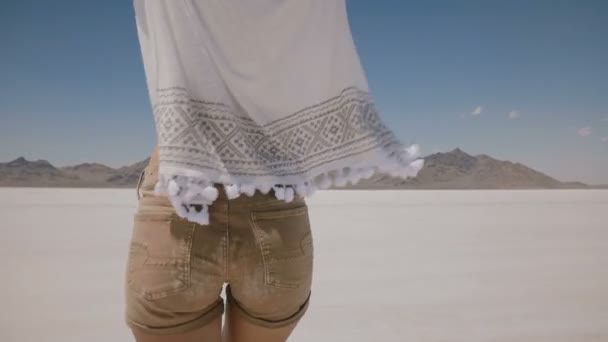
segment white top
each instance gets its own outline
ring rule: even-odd
[[[202,224],[207,222],[206,207],[218,197],[212,183],[223,183],[236,196],[242,193],[251,194],[256,190],[267,192],[277,184],[285,186],[274,189],[277,196],[290,201],[295,194],[307,195],[315,189],[354,182],[381,170],[402,177],[415,176],[423,164],[416,145],[404,147],[381,121],[369,93],[367,81],[352,39],[344,0],[135,0],[136,20],[149,93],[154,112],[160,155],[158,192],[169,195],[179,215]],[[187,209],[192,204],[203,204],[205,209],[200,213]]]

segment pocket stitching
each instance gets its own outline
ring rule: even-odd
[[[269,247],[265,239],[261,235],[262,230],[258,224],[259,219],[260,220],[282,218],[305,215],[308,209],[305,205],[304,207],[291,208],[287,209],[281,209],[274,211],[267,211],[251,212],[251,222],[254,228],[253,230],[254,234],[260,245],[263,265],[264,267],[264,278],[267,285],[280,288],[297,288],[301,286],[301,284],[286,282],[270,281],[270,262],[268,259]],[[306,224],[310,227],[309,219]]]
[[[283,218],[302,215],[306,214],[307,210],[307,206],[301,206],[303,207],[298,207],[286,209],[282,209],[269,211],[255,211],[251,213],[252,219],[255,220],[263,220],[268,219]]]
[[[181,285],[172,289],[154,292],[148,291],[144,289],[140,290],[135,289],[132,285],[132,281],[129,281],[129,289],[132,291],[148,300],[155,300],[164,298],[176,294],[189,288],[191,284],[191,253],[193,246],[193,237],[195,229],[195,223],[188,223],[188,236],[186,240],[184,253],[186,253],[183,264],[184,270],[183,272],[184,280]],[[160,266],[147,263],[149,258],[147,246],[140,242],[134,241],[130,244],[136,243],[140,249],[141,248],[146,251],[146,258],[142,264],[154,267],[158,267]],[[174,216],[172,215],[170,219],[152,220],[150,221],[165,221],[174,222]],[[132,279],[130,275],[128,275],[130,279]]]
[[[255,214],[251,212],[251,222],[254,227],[253,232],[260,246],[263,265],[264,271],[264,279],[266,284],[269,285],[274,286],[270,280],[268,263],[267,256],[267,245],[264,240],[260,233],[260,229],[255,218]]]

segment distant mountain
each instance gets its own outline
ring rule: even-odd
[[[149,157],[144,160],[136,163],[129,166],[125,166],[118,169],[116,171],[113,175],[107,178],[107,182],[118,187],[136,186],[138,180],[141,172],[148,164],[150,160]]]
[[[105,187],[128,188],[135,187],[139,178],[140,173],[149,162],[149,158],[131,165],[116,169],[97,163],[86,163],[70,166],[57,168],[45,160],[29,161],[22,157],[16,159],[7,163],[0,163],[0,186],[23,187]]]
[[[538,188],[546,189],[569,188],[589,188],[590,186],[581,182],[561,182],[547,175],[519,163],[498,160],[484,154],[476,156],[472,156],[458,148],[449,152],[432,154],[424,158],[425,164],[416,177],[405,180],[391,177],[385,174],[376,175],[369,180],[365,180],[354,186],[346,187],[352,189],[483,189],[531,189]]]
[[[7,163],[0,163],[0,186],[48,186],[54,184],[61,184],[67,186],[72,186],[77,185],[79,180],[77,176],[66,173],[61,170],[56,168],[46,160],[29,161],[22,157],[16,159]]]
[[[71,176],[77,179],[81,182],[88,184],[90,186],[102,186],[102,187],[106,185],[106,180],[114,174],[116,170],[110,167],[97,163],[85,163],[72,166],[58,168],[66,174]]]
[[[449,152],[432,154],[425,157],[425,164],[417,177],[404,180],[391,177],[385,174],[379,174],[354,186],[349,186],[344,189],[523,189],[594,188],[608,188],[608,185],[590,186],[580,182],[562,182],[519,163],[498,160],[484,154],[472,156],[457,148]],[[7,163],[0,163],[0,186],[25,187],[92,187],[135,188],[141,171],[150,163],[148,158],[133,164],[115,169],[98,163],[87,163],[57,168],[45,160],[29,161],[21,157]]]

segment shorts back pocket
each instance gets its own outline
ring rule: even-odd
[[[261,250],[264,267],[266,285],[288,288],[297,288],[311,282],[312,277],[314,248],[307,206],[305,205],[299,207],[283,209],[285,208],[251,212],[252,229],[258,245]]]
[[[127,283],[130,290],[149,300],[160,299],[185,290],[190,286],[190,260],[195,224],[179,217],[175,214],[148,212],[136,212],[134,216],[133,229],[129,247],[127,267]]]

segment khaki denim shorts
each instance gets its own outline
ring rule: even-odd
[[[266,195],[256,192],[254,196],[241,195],[238,199],[228,200],[222,188],[218,185],[220,196],[209,208],[210,224],[203,226],[179,217],[166,196],[155,195],[153,189],[157,180],[158,164],[152,160],[142,173],[137,188],[138,205],[134,216],[125,275],[126,322],[129,327],[150,334],[178,334],[199,328],[222,315],[225,303],[220,295],[225,283],[227,304],[244,318],[255,324],[270,328],[279,327],[297,322],[307,310],[310,298],[313,268],[313,242],[307,206],[303,197],[288,203],[276,199],[272,192]]]

